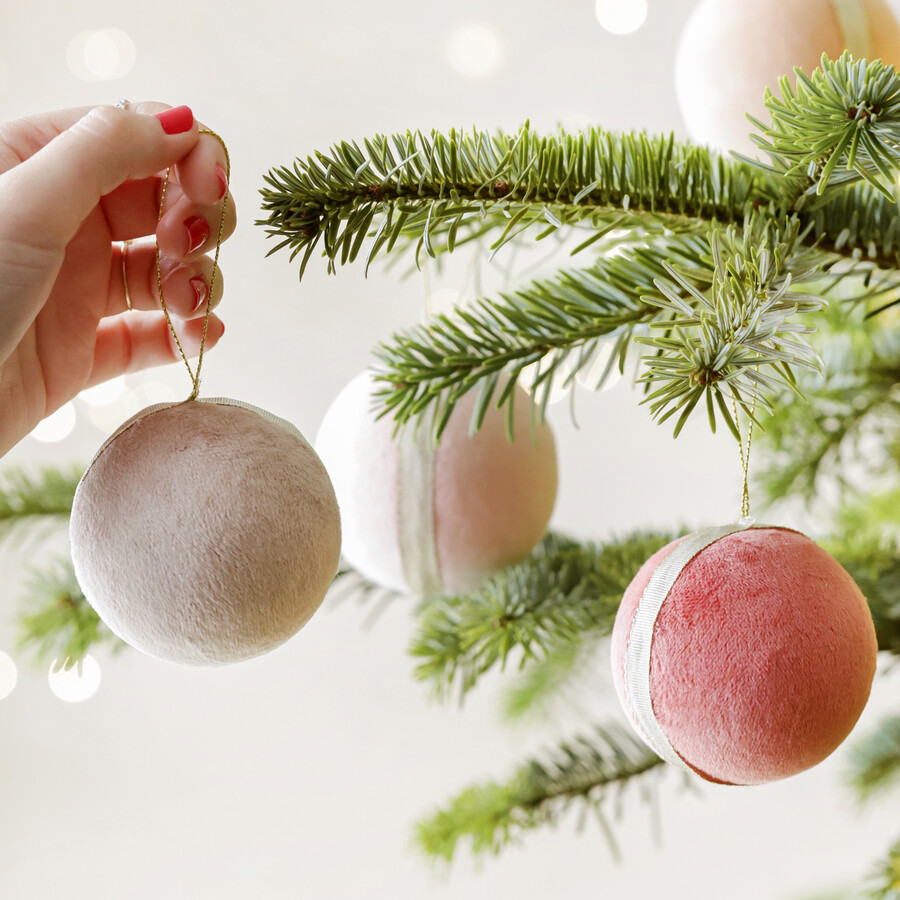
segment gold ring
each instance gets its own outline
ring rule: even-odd
[[[128,310],[133,310],[128,283],[126,266],[127,254],[128,248],[132,242],[131,240],[126,240],[121,242],[122,275],[126,305]]]

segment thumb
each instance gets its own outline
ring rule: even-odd
[[[91,110],[29,158],[0,177],[0,209],[4,210],[0,224],[0,240],[8,238],[46,249],[63,250],[101,198],[128,179],[149,177],[179,160],[193,147],[198,138],[198,127],[188,107],[179,107],[151,115],[101,105]]]

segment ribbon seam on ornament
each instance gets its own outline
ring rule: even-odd
[[[437,554],[434,515],[435,469],[436,451],[433,438],[433,415],[426,411],[418,421],[403,428],[398,435],[397,476],[398,493],[397,508],[397,531],[401,562],[406,582],[412,590],[427,596],[441,592],[443,586]]]
[[[869,25],[860,0],[832,0],[832,5],[844,36],[844,45],[855,59],[870,59],[872,52],[872,43]]]
[[[624,679],[625,696],[635,720],[650,747],[664,760],[686,771],[696,774],[674,749],[660,726],[653,709],[650,685],[650,674],[653,638],[657,618],[675,582],[689,562],[703,550],[725,536],[754,527],[754,520],[743,517],[739,522],[731,525],[705,529],[688,536],[665,557],[657,567],[644,590],[634,614],[625,654]]]

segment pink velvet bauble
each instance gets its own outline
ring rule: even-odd
[[[72,510],[69,539],[76,576],[88,601],[115,635],[150,655],[177,663],[213,665],[240,661],[274,649],[293,635],[318,609],[337,571],[340,554],[340,521],[335,495],[326,471],[310,445],[292,425],[262,410],[227,399],[203,400],[149,407],[127,422],[100,450],[78,486]]]
[[[654,629],[650,661],[650,695],[653,712],[672,748],[691,769],[708,780],[729,784],[761,784],[794,775],[823,761],[849,734],[867,702],[875,670],[877,647],[873,623],[864,596],[840,564],[808,538],[791,530],[764,527],[740,531],[717,540],[687,563],[664,600]],[[625,693],[625,658],[636,609],[655,569],[681,541],[675,541],[652,556],[640,570],[625,593],[612,634],[612,671],[617,693],[634,725],[635,720]]]
[[[478,433],[469,436],[469,423],[477,392],[466,395],[454,410],[436,448],[427,426],[404,429],[394,438],[394,422],[389,414],[378,419],[372,394],[383,387],[366,370],[343,388],[326,414],[316,439],[316,448],[334,483],[343,522],[343,555],[362,575],[387,588],[419,594],[464,591],[477,587],[487,576],[526,557],[543,536],[556,499],[557,473],[554,441],[549,426],[532,423],[531,398],[520,389],[516,394],[513,442],[506,436],[505,409],[490,408]]]
[[[676,54],[675,77],[676,95],[691,139],[724,150],[735,150],[754,155],[759,151],[748,135],[757,129],[746,118],[747,112],[764,123],[769,119],[762,100],[767,87],[778,93],[778,79],[785,75],[795,82],[794,67],[799,67],[808,74],[819,65],[823,52],[834,60],[848,49],[856,58],[879,59],[890,65],[900,65],[900,26],[888,4],[881,0],[701,0],[686,23]]]

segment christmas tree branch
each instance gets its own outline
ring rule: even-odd
[[[459,793],[444,809],[421,821],[416,828],[416,842],[427,855],[451,862],[462,841],[467,840],[474,855],[495,854],[525,831],[558,821],[563,812],[574,803],[582,804],[596,812],[605,828],[601,804],[611,786],[621,788],[661,766],[662,761],[643,744],[622,729],[613,727],[597,728],[591,737],[580,737],[564,744],[546,762],[532,759],[523,764],[507,782],[473,786]]]
[[[847,51],[836,61],[823,55],[820,67],[808,75],[795,68],[796,88],[786,76],[779,80],[780,98],[767,90],[765,104],[771,120],[769,124],[753,121],[761,133],[754,140],[771,157],[773,170],[787,179],[807,179],[808,185],[803,196],[823,195],[830,186],[864,180],[893,201],[896,172],[900,165],[900,74],[880,61],[854,60]]]
[[[861,801],[866,801],[878,791],[896,784],[900,777],[900,715],[882,720],[877,729],[853,746],[848,779]]]
[[[521,667],[528,660],[544,658],[556,648],[581,641],[589,634],[602,635],[610,633],[623,592],[644,561],[672,538],[668,535],[645,533],[600,545],[582,545],[551,534],[531,558],[492,577],[481,588],[466,595],[434,599],[424,606],[410,652],[420,661],[415,676],[429,683],[437,697],[447,697],[455,688],[461,697],[473,688],[482,674],[496,666],[504,667],[514,652]]]
[[[900,896],[900,840],[898,840],[888,852],[885,858],[877,865],[869,879],[869,887],[866,896],[871,900],[897,900]]]
[[[33,571],[29,582],[23,608],[18,618],[18,648],[31,651],[36,661],[45,664],[58,660],[68,668],[80,661],[92,647],[102,644],[120,651],[125,645],[103,623],[85,598],[77,582],[70,559],[58,559],[45,569]]]
[[[438,437],[462,395],[476,387],[482,392],[478,408],[482,416],[497,391],[496,405],[511,404],[516,382],[528,366],[540,365],[540,373],[534,386],[542,412],[556,374],[564,365],[569,381],[594,358],[597,337],[617,331],[616,352],[623,358],[634,325],[645,321],[658,333],[637,339],[651,348],[642,381],[657,388],[647,399],[660,422],[679,412],[676,435],[704,395],[712,429],[719,414],[735,435],[738,429],[727,404],[735,401],[751,416],[757,408],[770,410],[770,396],[782,385],[793,386],[793,366],[817,367],[816,355],[799,336],[811,329],[790,320],[793,315],[819,309],[821,299],[791,290],[792,281],[803,282],[820,275],[817,252],[799,245],[799,223],[794,219],[782,231],[751,216],[740,229],[712,227],[707,234],[664,237],[597,262],[587,270],[565,273],[494,301],[485,301],[402,334],[375,350],[386,369],[378,376],[387,384],[378,398],[401,424],[433,407],[436,433]]]
[[[379,252],[415,241],[417,249],[436,256],[439,249],[452,250],[462,234],[486,234],[490,229],[501,232],[492,248],[496,249],[527,227],[540,223],[545,232],[580,223],[589,225],[597,238],[614,228],[680,231],[714,219],[724,223],[742,221],[748,204],[779,199],[776,183],[769,175],[744,162],[723,158],[704,148],[644,134],[616,134],[593,128],[583,133],[540,136],[526,123],[517,133],[459,132],[377,136],[363,145],[344,142],[330,151],[268,172],[261,207],[269,216],[259,222],[278,242],[271,252],[289,247],[292,259],[302,253],[301,274],[320,241],[330,270],[357,258],[372,231],[366,255],[367,265]]]
[[[801,404],[791,403],[786,396],[775,400],[773,415],[766,421],[766,433],[759,441],[766,451],[764,470],[757,469],[757,480],[772,503],[786,496],[799,495],[810,502],[823,496],[823,483],[828,479],[847,497],[850,463],[864,461],[867,478],[894,471],[896,454],[892,450],[900,430],[900,400],[894,387],[900,380],[900,337],[893,328],[881,328],[864,318],[865,310],[861,308],[849,313],[834,307],[814,319],[821,335],[818,346],[824,360],[823,376],[798,371],[798,387],[810,402]],[[871,513],[871,503],[879,493],[867,488],[862,507],[854,516],[855,505],[848,500],[842,505],[836,527],[839,533],[854,533]],[[880,448],[878,456],[871,451],[875,444]]]
[[[67,521],[76,489],[84,467],[73,466],[65,469],[50,467],[42,468],[34,474],[29,474],[19,469],[11,469],[4,472],[0,487],[0,540],[38,528]]]

